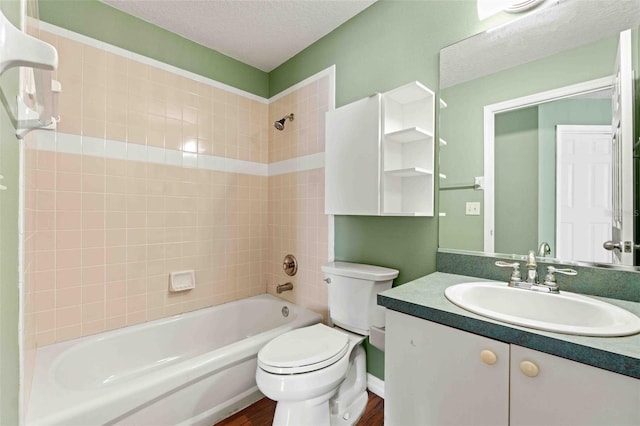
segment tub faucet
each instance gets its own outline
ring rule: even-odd
[[[289,291],[293,289],[293,283],[289,282],[288,282],[284,284],[277,285],[276,290],[277,293],[279,294],[285,291]]]

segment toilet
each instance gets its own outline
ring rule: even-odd
[[[259,351],[256,375],[257,386],[265,396],[277,402],[273,425],[281,426],[288,425],[325,426],[354,425],[363,413],[367,403],[366,355],[362,343],[368,334],[371,326],[384,327],[384,308],[377,305],[377,293],[389,289],[398,274],[397,270],[370,265],[341,262],[331,262],[321,267],[328,284],[328,302],[330,321],[334,327],[321,324],[301,328],[282,334],[268,343]]]

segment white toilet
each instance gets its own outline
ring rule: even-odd
[[[366,356],[361,344],[368,334],[371,326],[384,327],[384,308],[377,305],[377,294],[391,287],[393,279],[398,275],[398,270],[369,265],[340,262],[332,262],[322,266],[328,285],[328,304],[330,318],[335,327],[318,324],[290,331],[281,335],[265,345],[258,353],[258,365],[256,376],[258,388],[269,398],[277,402],[273,425],[307,426],[354,425],[364,412],[367,403]]]

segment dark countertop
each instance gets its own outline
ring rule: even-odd
[[[437,272],[378,294],[378,304],[393,310],[497,340],[518,345],[632,377],[640,379],[640,334],[624,337],[590,337],[569,335],[538,330],[513,325],[483,317],[465,310],[451,303],[444,295],[444,290],[451,285],[474,281],[491,281],[480,278]],[[623,308],[640,316],[640,303],[590,296]]]

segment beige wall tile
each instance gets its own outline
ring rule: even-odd
[[[27,222],[30,246],[27,262],[34,265],[26,290],[33,293],[30,309],[30,335],[37,346],[117,328],[275,290],[275,285],[286,279],[279,266],[284,255],[291,252],[300,259],[300,273],[295,279],[295,291],[284,296],[326,315],[326,289],[318,267],[327,260],[327,223],[323,211],[323,172],[318,170],[268,178],[70,154],[36,152],[26,171],[33,183],[29,195],[34,211]],[[328,107],[328,85],[322,80],[268,105],[57,36],[60,56],[59,76],[65,89],[60,98],[61,132],[266,163],[323,151],[323,116]],[[197,289],[181,294],[168,293],[170,271],[195,269]],[[275,130],[271,123],[292,111],[297,115],[282,133]]]

